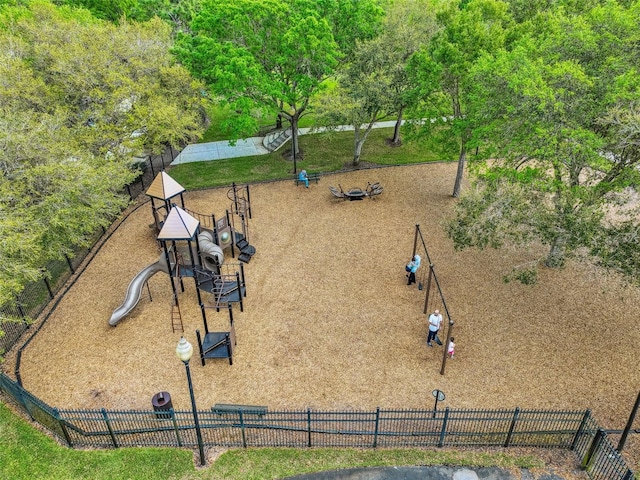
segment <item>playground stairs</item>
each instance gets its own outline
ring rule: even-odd
[[[238,281],[232,281],[216,280],[214,283],[214,288],[212,293],[216,296],[216,304],[240,303],[245,295],[246,297],[246,288],[242,285],[238,286]]]
[[[211,272],[201,270],[196,272],[196,277],[198,288],[203,291],[210,293],[212,297],[208,304],[217,309],[227,306],[233,303],[239,303],[242,312],[243,310],[243,299],[246,295],[246,287],[238,275],[217,275]]]
[[[245,238],[241,238],[240,240],[236,241],[236,245],[240,250],[240,254],[238,259],[244,263],[249,263],[256,250]]]
[[[263,140],[263,145],[269,152],[273,152],[277,150],[292,137],[292,132],[291,127],[286,129],[271,132],[266,135]]]

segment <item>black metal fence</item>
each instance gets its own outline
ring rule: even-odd
[[[215,409],[197,412],[204,446],[249,447],[291,447],[295,448],[332,447],[376,448],[381,447],[451,447],[476,446],[560,448],[574,451],[588,474],[593,480],[631,480],[634,474],[588,411],[562,410],[462,410],[447,408],[443,410],[384,410],[379,408],[373,411],[322,411],[308,410],[255,413],[236,411],[220,413]],[[60,410],[50,407],[32,395],[4,374],[0,374],[0,389],[33,418],[72,447],[112,448],[142,446],[163,446],[195,448],[198,444],[192,411],[164,410],[160,411]]]
[[[16,299],[15,303],[11,305],[0,305],[0,331],[5,332],[0,338],[0,355],[12,348],[19,338],[29,327],[33,320],[39,316],[60,289],[84,260],[105,232],[103,229],[96,232],[91,240],[91,247],[77,249],[72,257],[67,257],[63,260],[49,262],[43,269],[46,273],[42,280],[28,284]],[[131,184],[126,186],[124,192],[133,200],[146,191],[158,172],[163,170],[174,160],[176,151],[172,148],[168,148],[167,152],[161,155],[147,157],[141,166],[142,174]]]

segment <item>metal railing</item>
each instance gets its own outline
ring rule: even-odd
[[[588,475],[595,480],[631,480],[634,474],[593,418],[589,410],[529,410],[521,409],[481,410],[447,409],[441,410],[385,410],[378,408],[372,411],[329,411],[303,410],[254,412],[219,412],[212,410],[198,412],[204,446],[247,447],[287,447],[296,448],[329,447],[373,448],[384,447],[463,447],[472,446],[560,448],[574,451]],[[72,447],[112,448],[142,446],[166,446],[195,448],[197,443],[193,412],[170,410],[139,411],[55,409],[46,405],[4,374],[0,374],[0,388],[33,418]]]

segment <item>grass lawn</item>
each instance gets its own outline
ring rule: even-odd
[[[293,164],[291,160],[285,157],[290,148],[288,143],[278,151],[267,155],[244,157],[206,162],[197,162],[182,164],[171,168],[170,173],[173,178],[188,190],[216,186],[228,185],[234,182],[239,183],[254,182],[286,178],[292,176]],[[428,138],[409,141],[398,147],[390,147],[384,141],[392,135],[392,128],[373,129],[363,147],[361,163],[380,165],[400,165],[433,161],[454,160],[458,157],[454,139],[444,145]],[[300,136],[300,142],[303,158],[297,160],[297,170],[306,169],[309,173],[322,172],[332,172],[348,168],[352,161],[354,136],[353,132],[336,132]]]
[[[367,450],[347,449],[301,449],[285,448],[239,449],[229,450],[205,469],[196,469],[193,460],[193,453],[189,450],[170,448],[123,448],[114,450],[80,451],[63,447],[16,415],[4,404],[0,403],[0,477],[14,480],[29,479],[67,480],[84,479],[227,479],[232,480],[275,479],[298,474],[341,468],[402,465],[454,465],[538,468],[544,466],[544,462],[533,455],[510,455],[502,453],[457,452],[414,449]]]

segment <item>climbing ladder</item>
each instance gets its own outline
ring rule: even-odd
[[[184,328],[182,320],[180,308],[177,299],[175,295],[174,294],[171,309],[172,330],[174,334],[177,331],[184,332]]]

